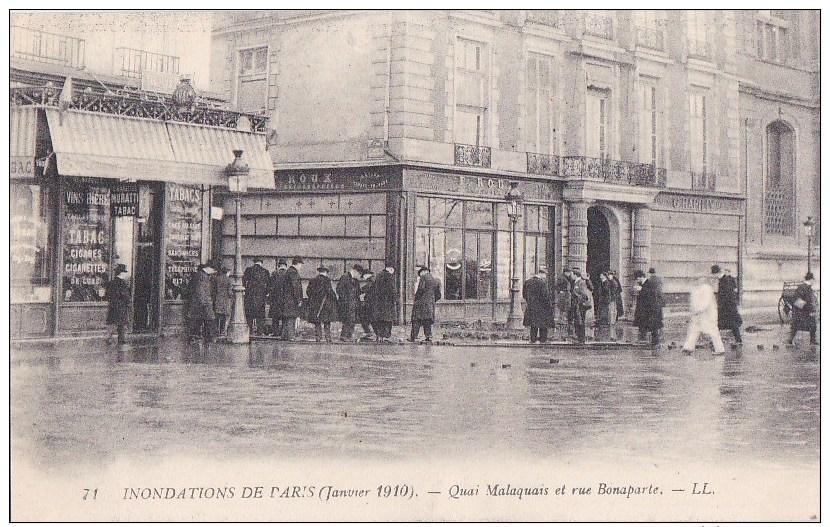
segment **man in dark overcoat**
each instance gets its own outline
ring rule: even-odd
[[[373,294],[374,282],[374,273],[370,270],[365,270],[362,277],[364,282],[360,289],[358,311],[357,316],[364,333],[360,340],[363,341],[372,341],[374,333],[374,323],[372,319],[372,314],[370,304],[370,300]]]
[[[791,326],[788,340],[788,344],[793,345],[797,331],[808,331],[810,336],[810,345],[817,345],[818,343],[816,336],[817,332],[817,301],[816,296],[813,290],[813,284],[814,276],[812,272],[808,272],[804,278],[804,282],[798,285],[793,298]]]
[[[108,303],[107,320],[107,324],[116,326],[117,336],[117,344],[123,344],[126,342],[126,327],[129,322],[130,315],[131,299],[130,286],[127,280],[128,274],[127,267],[123,264],[117,264],[114,274],[114,278],[105,284],[105,297]]]
[[[727,329],[731,331],[736,342],[742,342],[740,327],[742,324],[742,318],[738,309],[738,288],[736,279],[731,274],[724,271],[717,265],[711,266],[711,272],[718,280],[717,287],[718,329]]]
[[[382,271],[377,274],[374,284],[370,292],[369,299],[369,303],[372,319],[375,326],[375,331],[379,342],[390,342],[392,327],[396,320],[396,316],[397,312],[396,308],[397,290],[393,275],[395,271],[394,266],[388,265]]]
[[[552,297],[547,280],[546,267],[539,267],[535,275],[529,279],[523,284],[522,295],[526,302],[523,325],[530,328],[530,343],[538,342],[542,343],[546,342],[549,328],[554,327],[554,317]]]
[[[281,295],[282,336],[283,340],[291,341],[295,340],[296,322],[298,317],[302,314],[303,298],[303,293],[300,274],[303,264],[302,258],[294,257],[283,278],[283,282],[281,290]]]
[[[572,295],[573,279],[573,274],[570,268],[565,267],[561,276],[557,279],[555,288],[556,292],[556,303],[557,309],[556,318],[558,318],[562,337],[567,337],[573,333],[570,304]]]
[[[625,315],[623,295],[623,289],[620,281],[615,271],[611,270],[609,273],[609,278],[614,284],[615,291],[614,296],[616,307],[616,313],[614,319],[615,322]]]
[[[264,331],[265,321],[265,306],[267,298],[270,278],[270,273],[264,268],[262,258],[256,258],[253,265],[245,269],[243,276],[243,285],[245,288],[244,309],[246,318],[251,334],[259,334]]]
[[[358,308],[360,292],[360,285],[359,278],[363,272],[362,267],[358,264],[356,264],[340,277],[337,284],[336,291],[338,302],[338,315],[341,322],[341,326],[340,341],[352,341],[355,324],[358,318]]]
[[[186,300],[184,308],[189,324],[191,340],[201,344],[210,344],[213,340],[216,316],[214,308],[216,292],[216,283],[212,276],[216,271],[208,264],[202,264],[192,278],[188,286],[189,293]]]
[[[318,275],[310,280],[306,289],[307,299],[306,317],[309,322],[315,325],[315,334],[316,342],[321,342],[325,333],[325,342],[332,342],[331,329],[331,322],[336,318],[337,306],[337,297],[330,278],[328,274],[329,270],[325,265],[317,268]]]
[[[574,279],[571,300],[571,317],[573,321],[577,342],[581,343],[585,343],[586,339],[586,320],[587,312],[593,308],[593,301],[592,292],[588,286],[588,282],[584,279],[580,270],[576,267],[573,271]]]
[[[432,333],[432,325],[435,319],[435,305],[442,297],[440,281],[431,275],[431,270],[427,267],[421,267],[418,272],[419,278],[417,287],[415,293],[412,314],[412,327],[409,341],[414,342],[417,338],[422,326],[426,341],[431,341]]]
[[[639,285],[640,289],[637,296],[634,319],[635,326],[639,328],[639,337],[642,341],[646,338],[646,334],[650,332],[652,345],[658,345],[660,329],[663,327],[663,299],[657,284],[648,277],[642,271],[638,270],[634,276]]]
[[[283,280],[287,270],[288,265],[285,259],[281,258],[277,262],[277,267],[270,277],[268,294],[269,306],[269,311],[268,315],[272,322],[271,334],[278,337],[282,337],[282,292],[284,285]]]

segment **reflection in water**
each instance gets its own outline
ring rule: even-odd
[[[492,453],[540,456],[580,456],[614,461],[642,458],[716,460],[737,457],[754,462],[781,461],[817,462],[819,449],[819,362],[817,352],[806,349],[730,351],[722,358],[704,351],[687,356],[675,351],[627,350],[571,350],[342,345],[317,347],[269,342],[238,348],[217,345],[201,350],[171,342],[160,348],[152,343],[90,351],[79,344],[12,352],[14,399],[15,449],[51,463],[109,460],[119,457],[173,455],[198,451],[214,456],[237,457],[267,448],[272,455],[407,458],[431,455],[470,456]]]

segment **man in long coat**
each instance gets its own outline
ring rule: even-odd
[[[362,267],[358,264],[356,264],[340,277],[336,287],[338,314],[341,324],[340,341],[353,341],[353,336],[354,328],[358,318],[358,310],[360,291],[360,285],[359,278],[363,272]]]
[[[117,344],[124,344],[126,341],[126,327],[129,322],[131,300],[130,287],[127,280],[128,272],[125,264],[117,264],[114,278],[105,284],[105,297],[108,302],[107,324],[116,326],[117,334]]]
[[[564,267],[562,275],[556,280],[556,295],[557,317],[559,320],[559,324],[562,329],[561,333],[562,337],[570,336],[573,332],[573,327],[571,317],[571,311],[570,306],[572,294],[573,282],[573,274],[570,268]]]
[[[526,302],[523,325],[530,328],[530,343],[542,342],[546,342],[548,334],[548,328],[555,327],[554,318],[552,296],[548,285],[545,267],[540,267],[534,276],[529,279],[523,284],[522,295]]]
[[[440,281],[431,275],[430,269],[426,267],[421,267],[418,272],[419,276],[418,285],[414,297],[414,301],[412,313],[412,327],[409,341],[414,342],[417,338],[421,327],[423,327],[425,339],[427,341],[431,341],[432,333],[432,325],[435,319],[435,305],[442,297]]]
[[[658,345],[660,329],[663,327],[663,298],[655,283],[642,272],[638,270],[634,275],[640,287],[636,302],[634,321],[639,330],[639,335],[640,339],[645,339],[647,333],[651,333],[651,341],[652,345]]]
[[[711,266],[711,273],[718,278],[717,287],[717,317],[719,329],[727,329],[731,331],[734,337],[736,342],[742,342],[740,327],[742,324],[742,318],[738,310],[738,289],[736,279],[728,273],[722,271],[718,265]]]
[[[592,309],[593,305],[592,298],[592,292],[588,285],[587,281],[582,277],[581,271],[577,269],[573,270],[574,279],[571,300],[571,316],[576,334],[577,341],[584,344],[586,340],[586,316],[588,311]]]
[[[390,342],[392,327],[396,320],[396,306],[397,290],[393,275],[395,269],[391,265],[387,265],[384,270],[378,273],[369,295],[369,305],[373,322],[375,326],[375,330],[379,342]]]
[[[277,264],[277,268],[272,274],[270,278],[268,295],[269,305],[269,317],[272,322],[272,329],[271,334],[275,336],[281,337],[282,333],[282,291],[284,286],[283,281],[288,266],[285,259],[280,258]]]
[[[202,264],[192,278],[188,286],[189,293],[185,302],[184,309],[190,330],[190,336],[192,340],[201,344],[210,344],[213,339],[213,331],[215,327],[215,312],[214,308],[216,291],[216,283],[212,276],[216,271],[209,265]]]
[[[374,333],[373,330],[374,326],[370,304],[370,301],[373,294],[374,282],[374,273],[370,270],[365,270],[362,277],[364,282],[360,289],[357,317],[364,333],[360,340],[363,341],[372,341]]]
[[[804,278],[804,282],[797,287],[794,297],[792,309],[792,316],[790,332],[788,344],[792,345],[797,332],[800,331],[808,331],[810,336],[810,345],[818,345],[816,337],[817,329],[816,297],[812,287],[814,277],[812,272],[808,272]]]
[[[282,320],[282,339],[288,341],[293,341],[295,337],[296,325],[296,320],[302,314],[303,298],[303,293],[300,274],[303,264],[302,258],[294,257],[283,278],[283,286],[281,289],[281,303],[280,301]]]
[[[332,342],[331,329],[331,322],[336,318],[337,304],[337,297],[332,285],[332,281],[328,275],[329,270],[325,265],[317,268],[318,275],[310,280],[306,289],[307,297],[307,306],[306,315],[309,322],[315,325],[315,337],[317,342],[321,342],[324,333],[326,342]]]
[[[244,309],[247,322],[249,326],[251,334],[259,334],[264,330],[265,322],[265,306],[267,298],[270,278],[270,273],[264,268],[262,259],[256,258],[252,266],[246,268],[243,274],[243,285],[245,288]]]
[[[217,323],[216,332],[221,335],[226,336],[228,319],[233,309],[234,296],[233,295],[233,286],[229,274],[229,270],[220,264],[215,268],[217,271],[213,276],[215,287],[214,310],[216,315]]]
[[[614,321],[617,321],[625,315],[623,296],[623,288],[615,271],[611,270],[609,273],[609,280],[613,282],[615,291],[614,296],[616,307],[616,312],[614,317]]]

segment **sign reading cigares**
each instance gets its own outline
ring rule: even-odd
[[[61,229],[63,241],[62,298],[63,302],[72,302],[103,301],[103,287],[109,277],[111,218],[111,192],[104,182],[93,179],[74,178],[65,183],[61,193],[64,206],[63,219]]]
[[[202,191],[200,187],[168,183],[166,189],[166,241],[165,300],[184,300],[189,282],[201,262],[203,209]]]

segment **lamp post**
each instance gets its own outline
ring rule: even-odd
[[[521,330],[523,326],[522,322],[520,301],[519,296],[519,278],[521,271],[521,263],[518,258],[520,238],[519,240],[518,221],[522,214],[522,208],[524,196],[518,188],[518,182],[510,182],[510,188],[505,197],[508,209],[508,213],[511,223],[513,245],[511,259],[512,266],[510,285],[510,305],[507,323],[507,328],[511,330]]]
[[[812,248],[812,239],[814,235],[814,229],[816,222],[809,215],[807,219],[803,224],[805,229],[805,233],[807,238],[807,273],[811,272]]]
[[[243,150],[234,150],[233,153],[235,157],[232,163],[225,168],[228,179],[228,186],[230,191],[234,193],[235,207],[235,260],[233,289],[234,301],[233,310],[228,330],[228,341],[237,344],[245,344],[250,342],[249,328],[244,315],[244,297],[245,289],[242,278],[241,231],[241,193],[247,192],[247,178],[251,168],[242,159]]]

